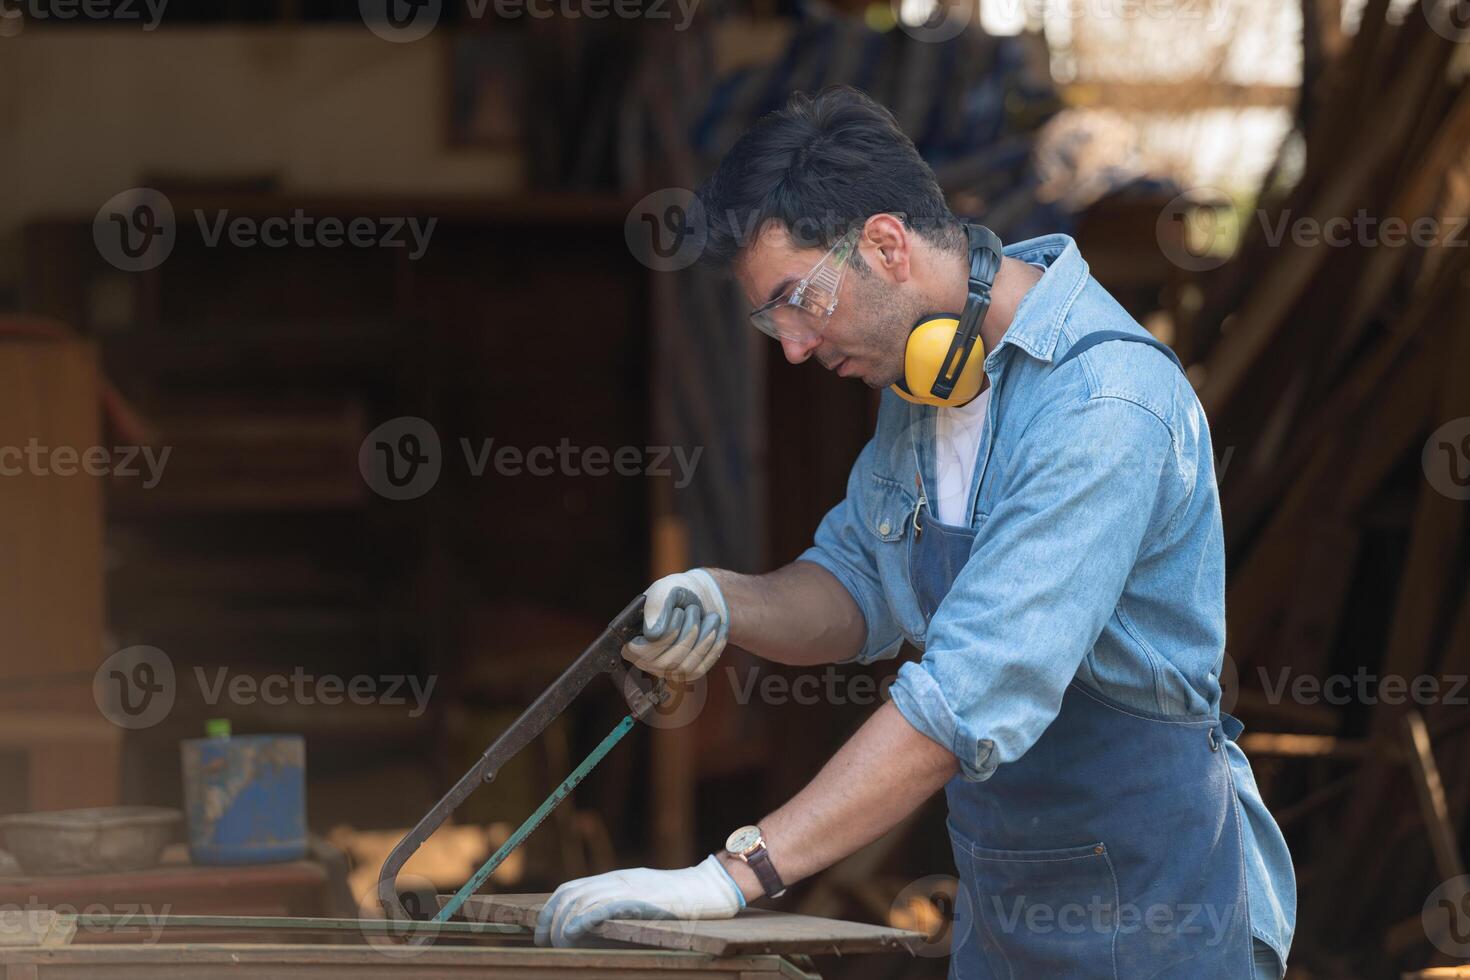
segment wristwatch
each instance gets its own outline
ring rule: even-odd
[[[747,825],[736,830],[727,839],[725,849],[733,857],[745,862],[755,873],[767,897],[776,898],[784,893],[785,887],[771,860],[760,830],[756,825]]]

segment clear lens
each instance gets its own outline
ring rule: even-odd
[[[768,304],[751,314],[752,321],[758,329],[774,339],[805,343],[819,334],[822,320],[813,318],[813,314],[802,305],[796,295],[789,293]]]
[[[847,262],[856,246],[857,234],[854,230],[840,239],[807,276],[783,295],[751,312],[751,320],[762,332],[778,340],[805,343],[820,335],[836,306],[838,290]]]

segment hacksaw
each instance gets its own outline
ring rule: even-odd
[[[493,780],[504,765],[561,714],[594,677],[608,673],[617,684],[630,710],[598,745],[431,919],[435,922],[447,922],[517,846],[537,828],[635,724],[669,698],[667,686],[623,665],[621,647],[642,633],[645,596],[639,595],[610,623],[600,636],[488,747],[480,758],[396,845],[381,867],[377,888],[378,899],[389,919],[406,920],[415,918],[403,905],[396,887],[397,874],[416,851],[478,787]]]

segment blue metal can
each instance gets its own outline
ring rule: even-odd
[[[301,859],[307,852],[304,739],[298,735],[255,735],[184,740],[181,744],[182,768],[191,860],[200,864],[246,864]]]

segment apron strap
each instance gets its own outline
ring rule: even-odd
[[[1142,343],[1155,348],[1168,356],[1181,371],[1185,370],[1176,353],[1167,345],[1152,336],[1119,330],[1100,330],[1083,336],[1073,343],[1064,356],[1054,363],[1054,367],[1059,367],[1093,347],[1099,344],[1115,340]]]

